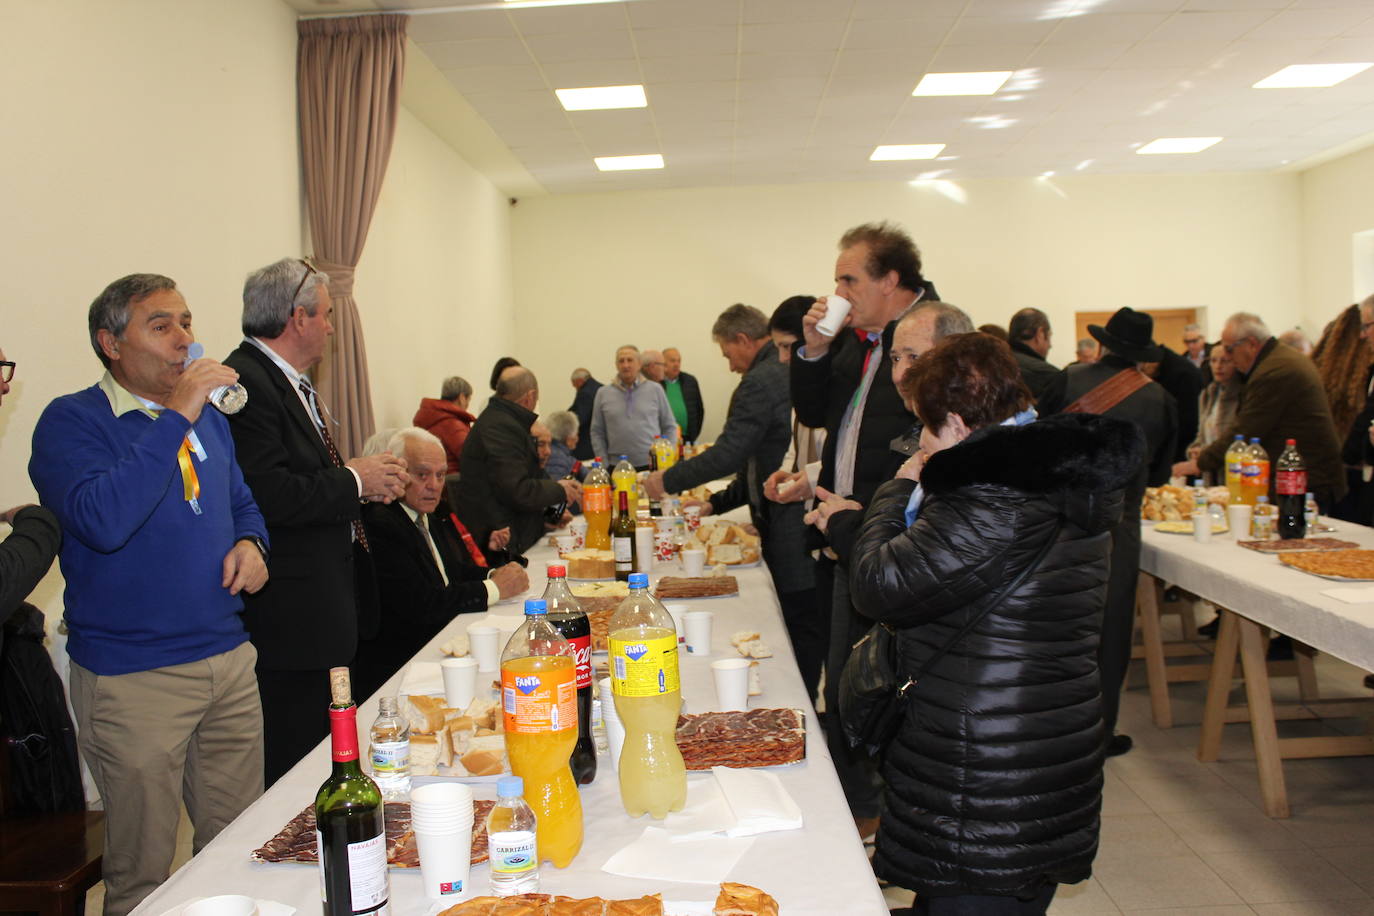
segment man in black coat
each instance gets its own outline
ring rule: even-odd
[[[329,418],[304,373],[319,362],[332,329],[328,277],[300,259],[283,259],[250,275],[244,285],[243,343],[223,361],[239,373],[239,382],[249,394],[247,405],[229,419],[239,465],[267,524],[271,545],[268,584],[255,594],[245,594],[244,622],[259,656],[256,668],[264,720],[265,783],[269,786],[327,734],[327,721],[319,712],[329,704],[328,669],[351,664],[360,638],[370,636],[377,626],[375,585],[360,521],[362,501],[388,501],[402,495],[407,480],[403,461],[387,454],[343,461],[334,447]]]
[[[552,481],[541,468],[530,426],[535,422],[539,391],[536,377],[527,369],[509,370],[498,383],[495,394],[476,421],[464,446],[462,475],[458,483],[455,514],[477,545],[482,545],[490,563],[502,558],[489,544],[493,531],[509,527],[511,536],[504,553],[517,557],[537,543],[544,533],[544,510],[580,501],[581,485],[575,480]]]
[[[586,368],[578,368],[573,371],[570,381],[576,392],[575,398],[568,410],[577,416],[579,423],[579,442],[572,452],[576,458],[585,461],[595,457],[590,434],[594,402],[596,393],[602,386]]]
[[[670,347],[663,351],[663,383],[670,405],[681,428],[684,441],[696,442],[700,434],[704,419],[704,407],[699,384],[695,376],[681,370],[681,353],[676,347]],[[683,413],[679,414],[679,397]]]
[[[1058,371],[1046,358],[1051,348],[1051,328],[1047,317],[1043,311],[1035,308],[1024,308],[1013,314],[1008,329],[1009,342],[1023,379],[1037,401]]]
[[[434,514],[444,492],[446,458],[442,443],[432,433],[412,427],[393,434],[386,450],[405,459],[410,480],[401,499],[388,504],[370,503],[363,507],[363,518],[373,555],[380,605],[380,624],[376,636],[360,644],[354,666],[355,693],[364,697],[375,691],[459,613],[480,613],[496,602],[527,590],[529,581],[523,567],[513,561],[497,568],[477,566],[467,555],[449,518]]]
[[[1173,396],[1141,373],[1136,364],[1159,361],[1159,348],[1153,343],[1153,318],[1147,314],[1122,307],[1105,326],[1089,325],[1089,333],[1102,344],[1103,354],[1097,363],[1070,365],[1051,382],[1037,406],[1042,417],[1071,408],[1135,423],[1146,442],[1144,457],[1131,482],[1125,488],[1121,521],[1114,527],[1111,563],[1099,652],[1103,713],[1109,756],[1126,752],[1132,746],[1129,735],[1113,735],[1119,707],[1119,696],[1129,662],[1134,620],[1135,590],[1139,569],[1141,504],[1146,486],[1161,486],[1169,481],[1178,428],[1177,411]],[[1104,384],[1118,385],[1129,381],[1132,391],[1114,401]]]
[[[1179,427],[1176,439],[1174,461],[1178,462],[1187,459],[1187,448],[1196,438],[1199,420],[1199,397],[1204,384],[1202,375],[1186,357],[1158,344],[1159,358],[1155,362],[1143,364],[1141,369],[1174,397],[1177,409]]]
[[[1355,417],[1348,430],[1338,430],[1344,437],[1342,460],[1345,466],[1361,470],[1354,492],[1349,500],[1356,515],[1355,521],[1361,524],[1374,524],[1374,485],[1364,479],[1363,470],[1374,463],[1374,441],[1371,437],[1374,432],[1374,365],[1371,365],[1365,377],[1366,402],[1363,408]],[[1368,346],[1374,347],[1374,294],[1360,302],[1361,336]]]
[[[909,236],[895,225],[881,223],[856,226],[841,237],[835,272],[835,295],[849,302],[852,308],[838,332],[829,338],[816,329],[829,310],[825,296],[817,301],[803,319],[804,345],[790,362],[791,398],[798,422],[827,432],[817,493],[822,499],[834,495],[867,505],[878,485],[890,479],[905,458],[891,448],[892,441],[906,433],[916,421],[893,384],[888,365],[897,316],[916,301],[939,298],[933,286],[922,275],[919,253]],[[837,708],[836,684],[850,646],[868,628],[850,602],[847,566],[837,567],[834,552],[819,561],[816,573],[820,589],[832,578],[830,650],[827,657],[826,706],[832,716]],[[875,829],[880,803],[879,785],[871,759],[848,748],[837,722],[831,721],[826,730],[831,754],[861,837]],[[862,513],[850,512],[828,529],[828,537],[852,539]]]

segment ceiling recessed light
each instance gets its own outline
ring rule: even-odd
[[[572,111],[635,108],[648,107],[643,85],[615,86],[557,89],[555,93],[565,110]]]
[[[1252,88],[1263,89],[1286,88],[1324,88],[1333,86],[1371,67],[1374,63],[1329,63],[1327,64],[1312,64],[1290,65],[1255,83]]]
[[[945,143],[931,144],[881,145],[876,147],[870,157],[870,161],[889,161],[927,159],[933,159],[944,149]]]
[[[1206,149],[1221,141],[1222,137],[1185,137],[1183,138],[1162,138],[1154,140],[1136,149],[1136,153],[1141,155],[1195,153]]]
[[[649,154],[647,155],[638,155],[607,157],[595,157],[594,161],[598,169],[602,171],[611,171],[653,169],[664,169],[664,160],[661,154]]]
[[[997,92],[1012,75],[1013,71],[990,71],[984,72],[930,73],[924,75],[912,93],[913,96],[940,96],[991,95]]]

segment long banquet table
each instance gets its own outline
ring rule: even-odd
[[[1374,754],[1374,735],[1320,738],[1278,738],[1275,720],[1279,717],[1271,696],[1263,628],[1268,628],[1367,671],[1374,670],[1374,601],[1350,603],[1323,593],[1329,589],[1367,584],[1334,581],[1287,567],[1274,556],[1239,547],[1229,535],[1214,535],[1209,543],[1197,543],[1191,536],[1159,533],[1147,522],[1142,534],[1141,571],[1165,583],[1175,585],[1216,605],[1222,618],[1212,664],[1198,755],[1204,762],[1217,759],[1222,728],[1229,720],[1250,722],[1266,813],[1276,818],[1289,816],[1281,759],[1302,757]],[[1374,528],[1342,522],[1330,522],[1336,531],[1323,535],[1354,542],[1364,549],[1374,548]],[[1358,713],[1367,700],[1334,701],[1304,698],[1308,712]],[[1238,654],[1245,682],[1248,710],[1228,707]],[[1152,689],[1167,689],[1167,685],[1152,683]]]
[[[773,769],[804,813],[804,829],[759,835],[728,877],[761,888],[776,897],[785,916],[888,913],[856,832],[815,715],[805,695],[768,572],[763,565],[733,571],[740,584],[739,597],[689,601],[691,609],[715,612],[710,657],[681,654],[682,689],[688,713],[716,708],[709,661],[735,655],[728,641],[735,630],[758,630],[776,654],[761,661],[762,696],[750,698],[751,708],[788,706],[806,709],[807,759],[800,765]],[[316,913],[320,905],[319,875],[314,865],[253,863],[248,856],[312,800],[330,770],[328,741],[318,746],[134,911],[147,916],[166,914],[192,899],[216,894],[239,893],[281,902],[305,913]],[[573,896],[632,897],[660,891],[666,901],[715,901],[715,885],[656,882],[615,876],[601,870],[602,863],[655,822],[645,818],[631,820],[620,805],[616,772],[602,756],[594,783],[583,788],[585,842],[579,856],[563,871],[546,864],[541,867],[542,891]],[[391,870],[392,913],[398,916],[421,916],[432,907],[422,892],[418,870]],[[546,583],[544,568],[554,551],[542,546],[530,552],[530,596],[540,596]],[[438,647],[467,626],[471,616],[457,618],[414,658],[436,662],[441,656]],[[358,719],[362,741],[377,712],[377,696],[397,692],[400,673],[360,707]],[[487,893],[487,865],[473,866],[470,897]],[[476,781],[473,790],[476,798],[495,798],[491,781]],[[681,574],[677,564],[662,564],[652,576]],[[504,614],[519,614],[520,602],[513,601],[492,610]],[[709,774],[689,774],[689,780],[709,779]]]

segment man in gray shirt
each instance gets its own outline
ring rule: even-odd
[[[626,344],[616,351],[616,377],[597,391],[592,412],[591,436],[595,453],[613,464],[617,457],[624,454],[637,469],[647,468],[651,462],[649,456],[654,436],[661,436],[676,444],[676,421],[662,386],[643,377],[640,373],[642,363],[638,347]]]

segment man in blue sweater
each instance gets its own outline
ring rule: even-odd
[[[266,527],[239,469],[226,418],[205,405],[212,389],[237,381],[236,372],[208,358],[185,365],[191,334],[191,313],[172,279],[150,273],[117,279],[93,302],[89,314],[90,342],[107,370],[98,384],[51,402],[36,425],[29,473],[44,505],[56,514],[64,535],[60,556],[71,662],[70,691],[81,749],[106,808],[105,915],[123,916],[169,876],[182,801],[195,827],[194,850],[199,851],[262,792],[262,715],[254,672],[255,653],[240,618],[243,592],[255,592],[266,583]]]

